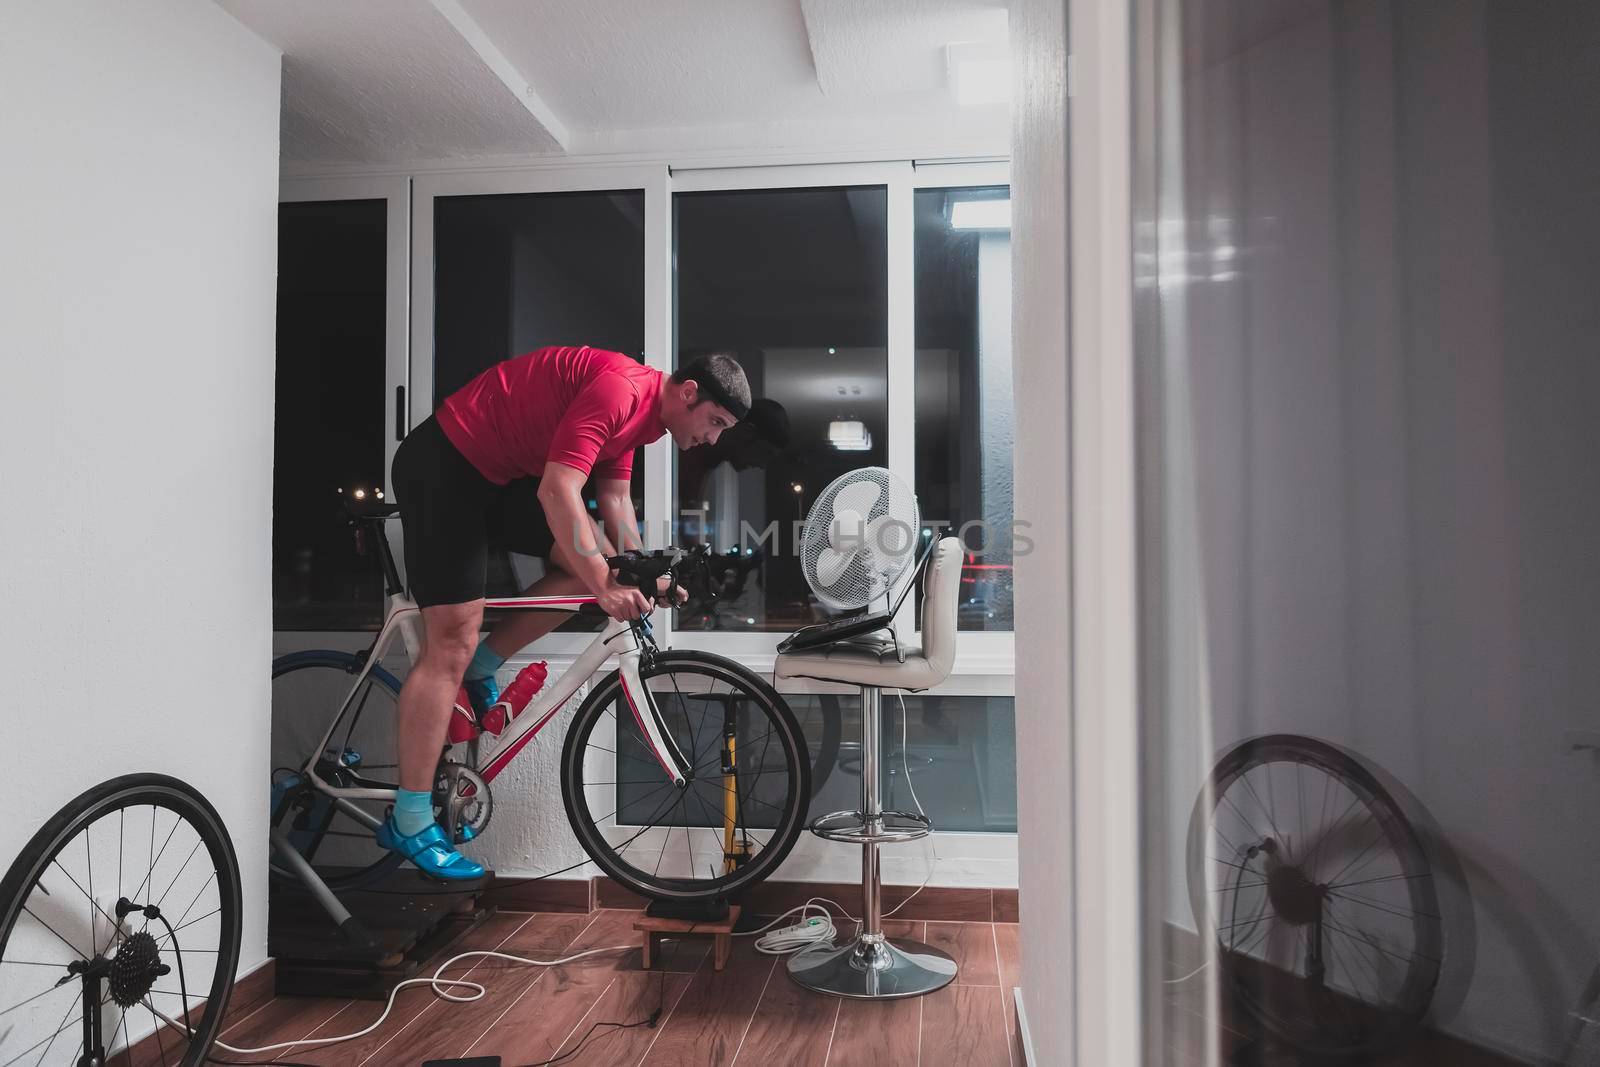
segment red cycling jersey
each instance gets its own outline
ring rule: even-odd
[[[491,367],[445,400],[437,413],[438,424],[458,451],[488,480],[502,486],[517,478],[542,476],[546,462],[557,461],[598,477],[629,480],[634,449],[658,439],[667,431],[660,418],[661,371],[646,367],[621,353],[580,346],[542,348]]]

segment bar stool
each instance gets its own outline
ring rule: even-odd
[[[854,639],[813,651],[778,656],[774,670],[775,684],[785,678],[806,678],[859,685],[862,703],[862,809],[834,813],[813,820],[810,831],[825,840],[861,845],[863,851],[863,911],[860,935],[844,945],[816,945],[790,957],[789,975],[802,986],[831,995],[867,999],[887,999],[917,996],[937,990],[953,980],[958,965],[948,954],[922,943],[885,937],[881,927],[880,844],[919,840],[933,831],[930,821],[919,814],[881,810],[878,779],[881,692],[884,688],[919,692],[946,680],[954,664],[962,548],[959,539],[947,536],[933,549],[923,575],[922,647],[897,647],[893,640]]]

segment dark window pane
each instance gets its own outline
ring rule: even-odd
[[[434,405],[492,365],[546,345],[589,345],[644,358],[644,195],[642,191],[551,193],[436,198],[435,205],[435,294]],[[543,573],[543,562],[491,545],[488,593],[501,596],[522,590]],[[643,450],[635,454],[632,488],[636,513],[643,518]],[[575,619],[563,624],[562,630],[599,629],[598,620]]]
[[[905,696],[907,745],[902,747],[901,703],[892,697],[882,701],[879,744],[881,804],[885,809],[915,812],[919,803],[938,831],[1015,832],[1017,827],[1016,770],[1014,698],[1007,696],[922,696]],[[810,817],[861,807],[861,703],[858,695],[786,694],[786,699],[800,722],[810,748],[814,775],[820,783],[810,805]]]
[[[1009,191],[1004,187],[918,190],[915,195],[916,489],[925,526],[941,521],[961,536],[968,552],[961,579],[960,630],[1011,630],[1013,625],[1012,559],[1014,411],[1011,369]]]
[[[850,469],[887,463],[887,192],[877,187],[691,193],[675,196],[677,366],[708,352],[727,352],[739,360],[755,395],[782,406],[780,447],[743,425],[715,445],[679,454],[674,506],[683,542],[707,541],[724,553],[731,592],[714,605],[693,605],[676,613],[678,628],[786,631],[821,617],[801,573],[794,539],[795,525],[827,482]],[[830,422],[860,422],[865,430],[864,449],[844,451],[830,443]]]
[[[379,493],[387,476],[384,469],[386,203],[382,200],[287,203],[280,206],[276,379],[273,545],[274,628],[279,629],[375,629],[383,614],[383,581],[375,556],[357,555],[352,532],[339,518],[340,493]]]

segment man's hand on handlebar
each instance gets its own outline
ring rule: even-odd
[[[619,585],[614,574],[609,579],[606,587],[597,596],[597,605],[611,618],[621,621],[633,621],[644,617],[650,613],[653,606],[640,590],[632,586]]]
[[[673,577],[669,574],[660,576],[657,580],[657,593],[655,599],[656,603],[663,606],[681,606],[688,598],[687,590],[680,585],[674,585]]]
[[[675,568],[704,557],[704,548],[697,548],[686,552],[626,553],[606,558],[613,571],[605,590],[597,599],[600,607],[611,617],[623,621],[640,618],[648,614],[655,604],[674,606],[685,604],[688,592],[678,580]]]

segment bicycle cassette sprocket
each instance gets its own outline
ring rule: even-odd
[[[464,764],[448,759],[440,765],[435,781],[434,802],[441,810],[440,822],[453,843],[459,845],[473,840],[484,832],[492,816],[492,795],[487,781],[474,770]]]

